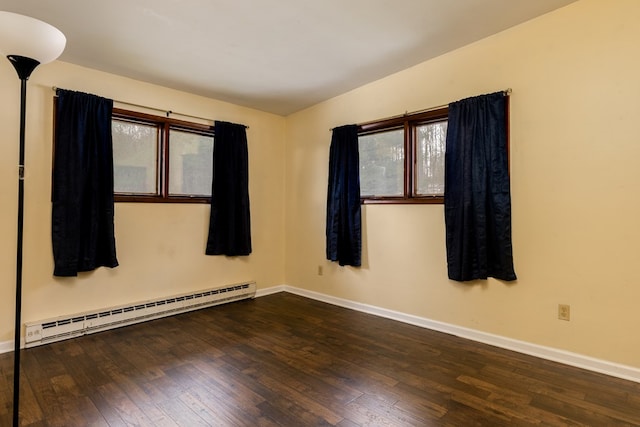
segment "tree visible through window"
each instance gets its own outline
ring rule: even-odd
[[[361,198],[364,203],[443,203],[444,189],[444,158],[445,154],[448,108],[443,108],[422,113],[403,116],[360,125],[359,140],[360,172],[360,184]]]
[[[192,131],[170,129],[169,159],[169,177],[168,192],[169,196],[211,196],[212,180],[213,140],[211,135],[196,133]]]
[[[159,202],[195,202],[206,203],[210,201],[212,180],[213,137],[213,127],[123,110],[114,109],[112,124],[114,159],[114,189],[116,201]]]
[[[158,191],[158,183],[157,168],[159,131],[156,125],[118,119],[112,119],[112,130],[114,161],[114,192],[118,194],[134,194],[155,195]]]
[[[404,131],[400,129],[363,135],[359,137],[360,178],[361,186],[360,191],[362,197],[402,197],[404,190]]]
[[[415,191],[415,195],[421,196],[442,197],[444,194],[444,176],[445,155],[447,128],[448,121],[441,121],[417,126],[415,130],[416,134]]]

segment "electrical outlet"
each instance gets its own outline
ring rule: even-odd
[[[318,275],[321,276],[323,275],[323,266],[319,265],[318,268]]]
[[[570,321],[570,305],[566,304],[559,304],[558,307],[558,318],[559,320]]]

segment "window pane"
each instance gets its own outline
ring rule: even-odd
[[[112,124],[114,168],[114,193],[121,193],[152,194],[157,194],[157,172],[156,167],[158,131],[155,125],[150,125],[113,119]]]
[[[388,131],[359,136],[360,182],[362,197],[373,196],[403,196],[404,190],[404,129]]]
[[[432,123],[416,127],[416,136],[417,140],[416,151],[416,184],[415,191],[416,195],[442,196],[444,193],[444,174],[447,121],[442,122]]]
[[[212,182],[213,137],[180,130],[171,129],[169,140],[169,195],[211,196]]]

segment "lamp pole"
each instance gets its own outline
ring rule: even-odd
[[[33,71],[39,64],[51,62],[60,56],[66,46],[66,38],[57,28],[34,18],[9,12],[0,11],[0,53],[6,56],[15,69],[21,82],[20,118],[19,156],[18,175],[18,206],[17,229],[15,320],[13,381],[13,427],[19,427],[20,364],[22,288],[23,262],[24,187],[25,139],[26,117],[26,103],[27,81]]]
[[[15,321],[14,354],[13,415],[13,427],[19,427],[20,357],[21,327],[22,283],[23,239],[24,195],[25,132],[26,122],[26,102],[27,80],[39,62],[33,59],[16,55],[9,55],[8,58],[16,70],[21,81],[20,122],[18,181],[18,207],[17,230],[16,290],[15,305]]]

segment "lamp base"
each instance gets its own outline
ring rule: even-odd
[[[40,62],[31,58],[18,55],[7,55],[8,60],[12,63],[21,81],[22,80],[28,80],[28,79],[33,71],[40,63]]]

